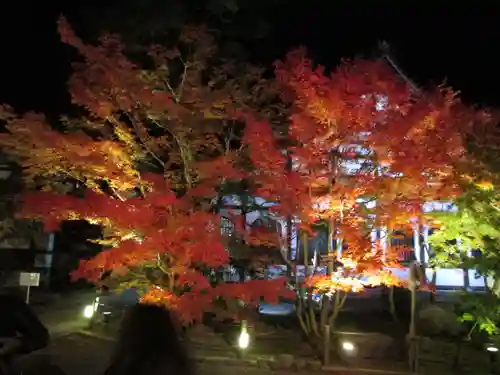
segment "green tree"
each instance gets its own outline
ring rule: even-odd
[[[500,131],[497,125],[498,117],[494,114],[484,112],[474,118],[465,136],[465,141],[468,151],[467,158],[457,165],[457,172],[460,176],[463,194],[454,202],[457,208],[457,212],[433,215],[440,227],[430,238],[433,255],[432,263],[436,267],[450,267],[476,270],[478,276],[483,277],[487,293],[479,294],[466,291],[460,294],[462,320],[471,322],[471,334],[476,328],[486,332],[495,339],[500,333],[500,150],[497,145],[500,138]]]

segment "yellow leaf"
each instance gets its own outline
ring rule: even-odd
[[[483,180],[476,183],[476,186],[481,190],[489,191],[494,189],[494,185],[489,181]]]

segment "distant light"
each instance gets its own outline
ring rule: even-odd
[[[486,349],[487,351],[491,352],[495,353],[493,352],[497,352],[500,350],[496,347],[492,346],[488,346]]]
[[[319,293],[317,293],[312,296],[312,300],[315,302],[320,302],[322,298],[322,295]]]
[[[92,318],[92,317],[94,313],[94,305],[87,305],[84,309],[83,315],[84,317],[89,319]]]
[[[345,341],[346,342],[342,342],[342,349],[345,351],[350,352],[354,351],[355,347],[353,343]]]

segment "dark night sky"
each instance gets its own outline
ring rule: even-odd
[[[475,1],[476,7],[456,6],[384,6],[385,2],[350,2],[354,5],[336,5],[334,1],[296,1],[275,10],[271,16],[271,32],[254,52],[264,60],[270,61],[281,56],[288,48],[298,45],[308,45],[316,61],[328,67],[334,66],[343,55],[347,57],[370,52],[381,38],[387,40],[395,51],[402,69],[419,84],[442,82],[446,78],[453,87],[462,91],[465,99],[479,103],[500,106],[500,97],[497,93],[500,82],[500,55],[497,51],[500,33],[500,5],[491,5],[487,2]],[[21,109],[34,108],[38,110],[56,111],[60,108],[65,88],[64,83],[69,70],[67,56],[58,40],[55,23],[60,12],[78,14],[78,7],[72,3],[71,8],[65,9],[36,0],[18,0],[3,8],[0,23],[1,53],[0,86],[0,102],[12,103]]]

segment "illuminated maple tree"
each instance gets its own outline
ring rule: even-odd
[[[104,36],[98,45],[88,45],[78,38],[65,20],[60,19],[59,30],[62,41],[75,48],[83,58],[74,64],[74,72],[69,81],[69,89],[73,102],[84,116],[63,118],[59,130],[54,129],[41,114],[29,113],[19,116],[6,106],[2,107],[2,116],[9,132],[0,136],[2,148],[24,168],[26,180],[42,190],[25,196],[21,216],[43,220],[47,230],[56,230],[60,221],[83,219],[103,227],[103,239],[97,241],[107,248],[93,258],[82,262],[73,277],[98,282],[104,274],[129,281],[124,285],[139,287],[145,300],[166,304],[176,310],[184,322],[198,321],[207,310],[227,307],[227,301],[237,299],[248,304],[257,304],[261,299],[274,300],[288,292],[283,279],[270,281],[258,280],[237,284],[226,284],[211,277],[213,271],[229,263],[230,259],[221,234],[221,219],[216,210],[222,193],[229,182],[236,184],[246,175],[240,165],[241,146],[238,142],[238,116],[245,108],[259,105],[273,95],[260,69],[217,59],[215,42],[204,29],[188,27],[182,32],[177,44],[169,49],[154,45],[150,52],[152,68],[146,69],[126,57],[117,37]],[[274,110],[269,106],[265,117]]]
[[[299,319],[307,334],[322,335],[319,326],[333,325],[348,292],[360,292],[365,286],[392,285],[408,285],[408,281],[397,279],[390,269],[397,266],[400,249],[390,246],[389,236],[373,238],[373,230],[386,228],[384,232],[392,234],[396,230],[412,230],[414,225],[424,220],[422,206],[425,201],[454,197],[458,191],[453,166],[464,156],[459,127],[464,117],[462,106],[451,89],[441,88],[418,94],[381,60],[363,60],[345,61],[331,74],[327,75],[322,67],[315,67],[302,50],[295,50],[276,65],[276,74],[285,100],[291,105],[288,134],[288,147],[279,146],[265,121],[249,121],[245,134],[245,143],[249,144],[250,157],[257,168],[253,176],[259,183],[258,195],[279,203],[275,210],[284,216],[294,216],[299,225],[303,246],[305,265],[310,265],[307,247],[308,239],[313,233],[313,225],[323,221],[327,229],[328,274],[324,275],[311,275],[306,266],[306,279],[299,300]],[[323,294],[321,321],[318,326],[311,310],[312,297],[317,291]],[[285,168],[291,159],[292,168]]]

